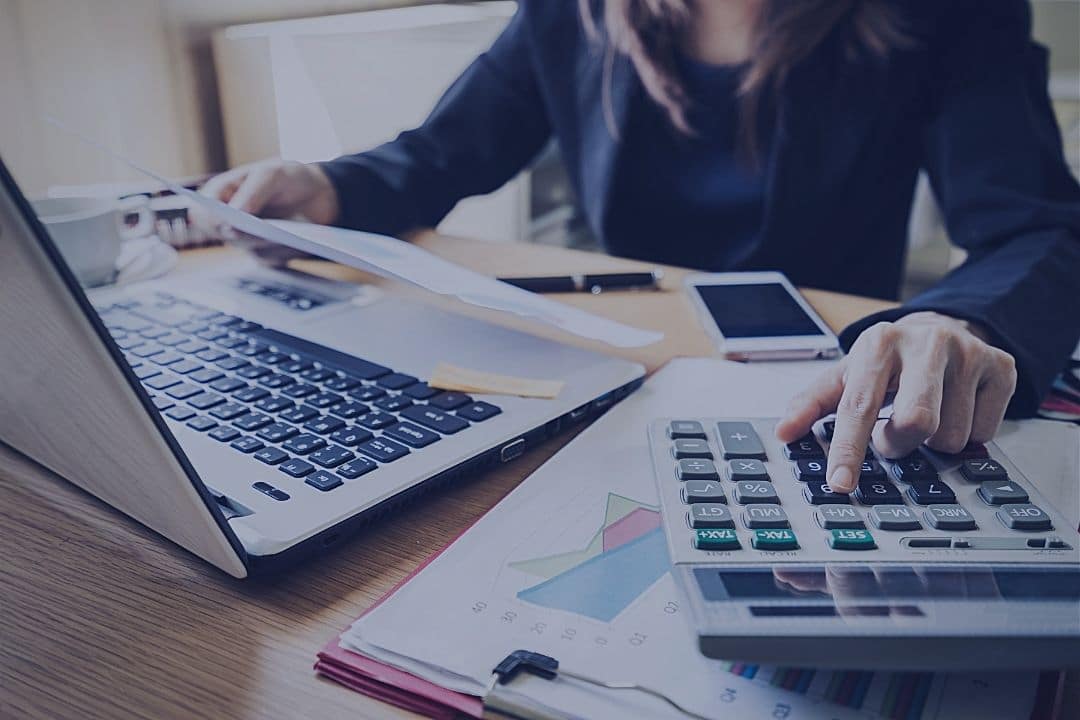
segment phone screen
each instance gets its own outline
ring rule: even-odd
[[[778,283],[700,285],[694,286],[723,336],[730,338],[809,336],[824,336],[825,334],[782,285]]]

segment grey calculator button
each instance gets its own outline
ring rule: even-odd
[[[956,504],[941,504],[929,506],[923,515],[932,528],[939,530],[971,530],[977,527],[974,516],[963,506]]]
[[[770,480],[770,477],[765,466],[760,460],[754,459],[734,459],[727,462],[729,479],[735,482],[749,480]]]
[[[822,528],[827,530],[838,529],[863,529],[865,525],[860,512],[855,507],[839,505],[827,505],[820,507],[817,511],[818,521]]]
[[[673,420],[668,427],[668,436],[672,439],[706,439],[704,429],[700,422],[696,421],[678,420]]]
[[[693,528],[734,528],[734,519],[726,504],[701,503],[692,505],[688,512],[689,525]]]
[[[681,495],[683,502],[688,504],[699,503],[726,503],[727,499],[719,481],[713,480],[689,480],[682,485]]]
[[[787,528],[790,524],[784,509],[778,505],[772,504],[750,504],[745,507],[742,513],[743,522],[748,529],[773,528]]]
[[[984,481],[980,486],[978,492],[981,498],[990,505],[1021,504],[1029,502],[1029,497],[1025,490],[1016,483],[1011,481]]]
[[[725,459],[746,458],[765,460],[767,456],[763,445],[752,425],[748,422],[717,422],[717,438],[719,442]]]
[[[771,482],[763,481],[743,481],[736,483],[734,497],[737,503],[744,505],[759,503],[772,504],[779,504],[780,501]]]
[[[882,530],[892,531],[913,530],[921,529],[921,524],[912,508],[900,505],[879,505],[871,508],[870,515],[872,521],[876,527]]]
[[[713,459],[713,454],[710,449],[708,441],[699,439],[678,439],[674,441],[672,449],[673,454],[676,459],[695,458]]]
[[[1052,524],[1048,515],[1040,508],[1035,505],[1023,503],[1025,504],[1004,504],[997,513],[998,517],[1009,529],[1031,531],[1043,531],[1052,529]]]
[[[691,480],[719,480],[719,475],[713,461],[706,459],[701,459],[693,458],[691,459],[681,459],[676,461],[677,465],[677,473],[678,479],[682,481]]]

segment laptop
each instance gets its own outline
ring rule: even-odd
[[[155,281],[83,291],[5,166],[0,163],[0,440],[225,572],[239,578],[278,571],[338,545],[363,524],[431,488],[512,460],[535,444],[606,409],[641,385],[645,369],[639,365],[550,341],[364,287],[265,268],[248,260],[177,271]],[[436,391],[424,381],[441,361],[476,370],[566,381],[554,400]]]

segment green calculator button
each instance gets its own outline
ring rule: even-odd
[[[739,549],[741,545],[733,529],[720,529],[701,529],[695,530],[694,545],[697,549],[708,550],[728,550]]]
[[[828,539],[829,544],[832,549],[843,550],[869,550],[877,548],[873,537],[869,531],[861,529],[833,529]]]
[[[790,529],[761,529],[755,531],[752,540],[752,544],[755,549],[776,551],[777,550],[788,550],[797,549],[799,546],[796,536]]]

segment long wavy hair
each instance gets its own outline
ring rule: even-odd
[[[753,159],[757,153],[756,127],[764,102],[781,89],[792,70],[834,33],[841,33],[846,54],[853,60],[866,53],[881,58],[910,42],[893,7],[885,0],[764,0],[753,28],[750,57],[743,69],[737,93],[739,108],[739,145]],[[691,104],[676,67],[676,53],[695,16],[695,6],[701,2],[721,2],[725,0],[579,0],[580,12],[588,35],[598,43],[603,37],[598,26],[598,17],[606,30],[605,116],[612,131],[617,132],[610,111],[609,83],[612,54],[619,51],[629,57],[647,92],[666,112],[672,124],[685,134],[695,133],[687,115]]]

